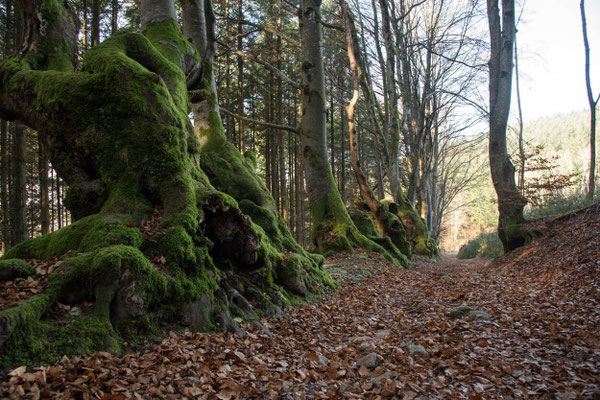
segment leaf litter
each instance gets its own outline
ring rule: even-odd
[[[543,221],[544,234],[531,244],[489,263],[445,257],[437,263],[422,263],[412,270],[400,270],[368,257],[368,253],[339,254],[325,261],[341,284],[340,290],[316,303],[290,309],[286,318],[260,321],[274,334],[274,338],[248,324],[241,324],[247,335],[239,336],[228,333],[172,333],[159,344],[135,353],[116,356],[104,351],[83,357],[64,358],[54,365],[29,369],[21,366],[9,373],[9,379],[0,385],[0,397],[13,398],[145,399],[150,398],[192,399],[199,398],[227,400],[241,398],[281,399],[380,398],[417,399],[512,399],[535,398],[561,399],[600,398],[600,206],[595,206]],[[450,310],[463,304],[490,314],[489,319],[447,317]],[[410,355],[409,346],[421,346],[428,356]]]

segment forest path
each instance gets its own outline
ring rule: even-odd
[[[327,259],[326,267],[341,285],[339,290],[313,304],[291,308],[286,318],[262,320],[275,336],[269,336],[249,325],[243,325],[248,335],[173,333],[160,344],[147,347],[145,351],[118,357],[101,352],[89,357],[64,359],[52,366],[28,371],[23,368],[12,371],[11,381],[0,386],[0,397],[56,398],[61,397],[114,399],[133,398],[281,398],[285,399],[362,398],[439,399],[600,398],[600,209],[596,207],[543,223],[545,235],[527,246],[490,263],[480,260],[458,260],[449,256],[436,263],[421,263],[413,270],[402,270],[385,265],[367,253],[341,254]]]

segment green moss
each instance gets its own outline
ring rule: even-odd
[[[400,202],[396,203],[387,203],[388,210],[393,210],[401,222],[405,230],[405,236],[410,245],[412,253],[429,257],[435,257],[439,254],[439,250],[435,241],[430,238],[430,235],[424,220],[419,216],[406,197],[403,195]]]
[[[46,310],[57,296],[56,290],[48,290],[43,293],[30,298],[26,300],[17,306],[4,310],[0,312],[0,318],[2,321],[6,321],[7,325],[11,331],[26,329],[30,325],[39,320]]]
[[[193,277],[189,277],[182,273],[178,273],[168,281],[168,285],[169,300],[177,306],[199,299],[204,294],[208,294],[211,298],[214,298],[214,294],[219,288],[220,274],[210,270],[206,270],[201,273]]]
[[[185,267],[188,266],[193,265],[197,262],[194,243],[191,237],[183,227],[179,226],[175,226],[170,228],[164,238],[160,241],[162,252],[166,257],[170,264],[175,268]]]
[[[128,320],[119,322],[115,327],[116,332],[118,332],[123,341],[133,345],[139,344],[150,337],[151,338],[159,338],[161,334],[161,330],[158,322],[153,314],[144,314],[139,319],[132,321]]]
[[[88,354],[98,351],[109,351],[116,354],[121,353],[122,349],[121,345],[122,341],[120,335],[116,332],[108,319],[103,316],[98,316],[93,314],[75,320],[67,329],[65,333],[67,337],[72,338],[74,348],[77,349],[77,353]]]
[[[51,158],[61,175],[72,180],[68,204],[81,219],[57,232],[22,244],[10,250],[5,257],[28,257],[45,259],[66,254],[61,265],[49,278],[52,285],[45,294],[47,301],[37,309],[29,303],[23,305],[25,317],[16,319],[20,328],[8,339],[12,345],[23,345],[22,360],[49,359],[51,353],[84,353],[100,349],[119,351],[123,337],[133,338],[146,332],[158,332],[158,322],[177,318],[180,305],[208,295],[214,307],[227,311],[220,289],[235,288],[255,304],[284,306],[301,302],[335,284],[322,268],[323,258],[306,253],[294,240],[284,222],[277,214],[274,200],[256,172],[252,160],[244,157],[226,140],[216,105],[216,95],[209,88],[211,82],[203,82],[208,108],[208,126],[200,124],[196,138],[188,117],[190,106],[181,61],[199,55],[182,36],[174,21],[150,25],[144,34],[118,33],[84,55],[83,69],[78,72],[27,71],[19,61],[10,60],[2,65],[2,91],[16,92],[32,100],[34,109],[48,116],[48,126],[64,126],[64,119],[74,118],[71,128],[47,132],[55,145]],[[222,212],[237,212],[238,206],[251,217],[242,221],[261,244],[254,258],[244,264],[230,259],[217,267],[211,253],[213,244],[203,235],[202,222],[212,205]],[[146,314],[131,324],[121,321],[117,331],[110,320],[111,308],[125,272],[136,282],[136,289],[144,302]],[[43,318],[42,314],[52,301],[68,297],[71,304],[95,298],[95,306],[80,317],[66,317],[60,323],[69,324],[68,330],[61,328],[58,321]],[[160,229],[167,233],[144,237],[136,226],[150,215],[156,204],[165,207]],[[290,279],[305,285],[310,293],[303,295],[295,294],[275,282]],[[167,272],[160,274],[147,259],[165,256]],[[341,224],[335,228],[349,245],[354,234]],[[43,336],[52,336],[47,349],[42,348]],[[57,69],[63,69],[57,60],[35,60],[55,64]],[[211,72],[212,65],[204,65],[204,72]]]
[[[58,291],[54,288],[50,288],[43,293],[30,298],[15,307],[0,311],[0,325],[4,334],[0,342],[0,368],[15,367],[17,362],[24,362],[28,360],[33,356],[38,356],[47,352],[44,337],[48,330],[46,326],[40,325],[38,321],[54,301],[58,295]]]
[[[50,343],[48,338],[57,337],[52,334],[56,333],[51,324],[43,323],[34,323],[28,331],[24,332],[18,332],[10,337],[0,348],[0,369],[8,370],[23,365],[29,366],[40,363],[49,364],[56,362],[60,358],[57,354],[53,352],[54,346]]]
[[[19,259],[4,259],[0,261],[0,282],[12,280],[16,278],[26,278],[31,275],[35,274],[35,268],[30,265],[24,261]]]
[[[138,248],[142,242],[142,236],[137,228],[129,228],[122,224],[129,222],[129,215],[112,215],[95,215],[84,218],[70,225],[52,233],[22,243],[10,249],[3,258],[28,258],[45,259],[64,254],[71,250],[81,253],[87,252],[107,245],[122,244]]]
[[[522,246],[530,242],[533,238],[533,233],[523,226],[522,209],[520,214],[516,213],[510,214],[509,212],[505,212],[506,216],[500,216],[498,227],[498,235],[503,245],[504,251],[506,253],[514,249]]]
[[[246,151],[244,154],[245,159],[247,160],[250,166],[253,170],[256,170],[257,166],[257,156],[256,152],[252,151]]]
[[[372,219],[367,212],[355,208],[348,211],[355,225],[362,234],[369,237],[372,236],[379,236],[379,233]]]
[[[123,213],[129,215],[132,223],[137,223],[152,214],[153,209],[153,205],[145,198],[140,193],[139,185],[135,182],[128,183],[120,182],[112,187],[107,199],[105,199],[101,208],[101,213],[106,214]]]
[[[51,25],[59,22],[62,15],[63,9],[56,0],[44,0],[42,4],[42,14],[43,18],[47,21],[47,23]]]

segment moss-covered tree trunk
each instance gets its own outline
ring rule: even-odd
[[[339,0],[346,32],[347,47],[353,78],[354,96],[348,107],[352,165],[358,181],[364,203],[357,204],[359,212],[367,209],[381,236],[389,238],[394,245],[404,254],[409,257],[412,253],[432,257],[438,254],[437,246],[431,239],[424,221],[416,212],[404,193],[400,184],[399,177],[398,161],[399,157],[398,150],[400,134],[400,123],[398,115],[398,96],[395,90],[385,89],[390,103],[391,122],[389,126],[390,131],[388,135],[384,135],[382,127],[378,120],[374,105],[376,101],[360,49],[358,37],[353,17],[344,0]],[[384,160],[387,169],[394,201],[377,201],[367,185],[363,174],[358,163],[357,150],[353,149],[354,123],[350,116],[358,99],[359,88],[361,88],[368,104],[372,122],[374,123],[378,137],[386,143]],[[391,43],[390,19],[385,10],[384,17],[384,32],[386,48],[389,53],[386,67],[387,81],[392,82],[394,67],[393,47]],[[355,220],[361,217],[356,215]],[[387,6],[382,2],[382,7]]]
[[[334,180],[331,168],[328,162],[326,143],[326,118],[324,72],[322,50],[322,31],[320,19],[320,0],[301,0],[299,13],[302,49],[301,58],[302,90],[302,106],[301,129],[304,166],[308,196],[311,204],[312,220],[311,244],[323,255],[343,250],[352,251],[356,246],[376,251],[392,262],[406,264],[406,258],[396,250],[396,254],[387,250],[362,234],[354,224],[342,200]]]
[[[487,0],[488,23],[490,35],[491,53],[489,64],[489,159],[493,184],[498,198],[499,221],[498,226],[498,234],[503,245],[505,251],[510,251],[527,243],[531,238],[531,233],[523,227],[524,218],[523,211],[527,201],[517,190],[514,177],[515,169],[507,154],[507,145],[506,132],[510,108],[512,83],[514,38],[516,33],[515,24],[515,9],[514,0],[502,0],[501,18],[498,0]]]
[[[27,4],[26,17],[43,22],[43,30],[33,22],[21,55],[0,64],[0,118],[17,119],[37,130],[49,146],[50,160],[68,186],[66,203],[76,222],[56,232],[23,243],[10,250],[0,262],[0,270],[8,258],[47,259],[61,257],[60,267],[48,277],[50,285],[44,292],[10,308],[0,310],[0,366],[43,360],[45,353],[80,352],[108,348],[119,352],[121,340],[134,340],[139,334],[158,333],[159,328],[186,325],[195,328],[237,330],[230,316],[239,316],[258,325],[257,312],[280,313],[283,307],[324,290],[324,286],[333,284],[321,267],[323,258],[306,253],[293,239],[284,222],[277,216],[273,199],[254,171],[254,167],[226,140],[219,113],[212,68],[214,49],[212,2],[187,0],[183,3],[185,37],[176,22],[173,0],[142,0],[143,33],[119,33],[85,53],[81,70],[74,70],[72,61],[76,28],[73,10],[57,0],[38,0]],[[55,300],[82,308],[82,316],[64,316],[58,321],[46,315]],[[193,110],[194,127],[187,116]]]

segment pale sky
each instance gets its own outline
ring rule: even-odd
[[[523,117],[525,121],[546,115],[589,108],[585,83],[585,57],[581,24],[580,0],[523,0],[525,9],[522,19],[518,27],[518,42],[520,57],[519,64],[521,79]],[[600,90],[600,0],[585,0],[591,59],[591,79],[593,92],[597,97]],[[516,102],[511,109],[516,112]]]

